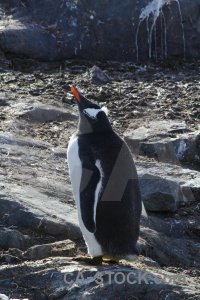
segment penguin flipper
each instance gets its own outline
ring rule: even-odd
[[[97,188],[98,183],[100,180],[100,174],[99,170],[96,166],[90,159],[87,154],[86,156],[81,157],[82,165],[82,173],[80,187],[80,202],[81,214],[82,220],[87,230],[93,233],[96,231],[96,208],[98,199],[97,198],[98,196],[96,192],[95,192]]]

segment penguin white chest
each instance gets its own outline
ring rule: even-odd
[[[103,255],[101,246],[100,246],[95,237],[93,233],[89,232],[86,228],[84,224],[81,216],[80,197],[80,188],[82,172],[82,164],[79,155],[78,137],[75,135],[71,137],[68,147],[67,152],[67,159],[72,187],[74,197],[76,202],[78,213],[79,224],[86,243],[88,249],[88,253],[93,256],[99,256]]]
[[[77,201],[79,197],[80,186],[82,171],[82,165],[79,157],[78,148],[78,137],[77,137],[73,135],[70,140],[67,151],[67,159],[69,170],[70,177],[72,185],[73,194],[75,198],[77,206],[78,208],[78,204]]]

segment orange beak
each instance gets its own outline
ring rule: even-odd
[[[71,90],[72,92],[77,101],[80,102],[80,96],[77,90],[73,85],[71,88]]]

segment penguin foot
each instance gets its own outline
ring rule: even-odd
[[[111,254],[104,254],[102,257],[102,261],[105,262],[113,263],[120,262],[118,261],[122,259],[122,258],[118,256],[115,256]]]
[[[94,257],[83,255],[79,255],[73,258],[74,261],[79,261],[87,263],[93,265],[97,265],[101,264],[102,260],[102,259],[101,255],[100,257]]]
[[[133,262],[137,260],[138,260],[138,255],[123,255],[125,256],[121,255],[117,256],[110,254],[104,254],[102,257],[102,261],[105,262],[113,263],[114,262],[119,262],[121,260],[125,260],[129,262]]]

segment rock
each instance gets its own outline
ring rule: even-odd
[[[178,198],[179,200],[179,187],[176,183],[170,182],[161,178],[154,176],[149,175],[151,174],[144,174],[144,175],[140,177],[140,184],[142,195],[142,199],[144,203],[146,209],[150,211],[162,211],[166,212],[167,211],[171,211],[173,212],[177,210],[179,203]]]
[[[70,207],[67,203],[58,202],[57,198],[49,197],[43,193],[39,192],[37,189],[31,188],[24,186],[20,188],[14,185],[10,185],[9,188],[10,192],[7,195],[7,188],[5,183],[3,191],[5,192],[0,194],[1,201],[0,206],[2,222],[6,225],[10,225],[21,226],[26,228],[28,227],[34,231],[40,232],[54,236],[64,237],[81,238],[80,230],[78,224],[77,217],[75,209]],[[44,208],[43,200],[44,200],[46,203]]]
[[[200,219],[199,217],[193,218],[195,217],[189,217],[186,222],[185,227],[186,232],[190,233],[191,234],[196,234],[198,237],[200,234]]]
[[[1,65],[0,70],[1,72],[5,72],[5,70],[9,68],[11,66],[11,62],[7,59],[6,58],[2,50],[0,50],[0,67]],[[0,106],[2,105],[1,103]]]
[[[34,231],[44,233],[61,238],[70,238],[76,239],[81,237],[80,231],[77,218],[77,214],[73,199],[69,177],[66,173],[66,157],[54,155],[54,151],[59,152],[57,148],[53,147],[51,144],[29,139],[21,138],[12,135],[0,134],[0,144],[2,163],[2,167],[0,171],[1,182],[0,187],[0,217],[3,224],[8,226],[13,225],[32,229]]]
[[[145,240],[140,237],[139,238],[137,242],[137,248],[139,252],[141,255],[145,255],[147,247],[147,244]]]
[[[180,162],[186,162],[195,165],[200,165],[200,152],[197,146],[198,142],[198,132],[189,132],[184,122],[179,120],[155,121],[151,121],[135,129],[133,128],[137,125],[133,123],[124,133],[124,139],[128,144],[131,150],[134,154],[145,155],[158,159],[158,161],[180,165]]]
[[[198,297],[199,293],[198,279],[193,277],[188,276],[179,271],[174,273],[157,268],[149,267],[141,262],[132,264],[128,267],[125,265],[114,265],[91,266],[72,261],[66,258],[53,258],[38,262],[25,262],[22,267],[14,265],[7,266],[6,270],[0,270],[1,286],[3,290],[7,286],[13,298],[26,297],[28,296],[34,299],[46,299],[48,294],[48,299],[79,299],[80,297],[90,299],[117,299],[130,299],[134,297],[142,300],[144,294],[149,299],[164,299],[167,297],[173,300],[184,299]],[[12,280],[21,287],[20,291],[14,287]]]
[[[159,268],[160,268],[159,264],[151,259],[147,258],[146,257],[143,261],[143,263],[150,267]]]
[[[33,140],[29,138],[18,137],[11,134],[0,133],[0,144],[2,144],[5,146],[1,147],[1,149],[2,154],[5,154],[9,152],[7,152],[7,148],[9,148],[13,156],[16,152],[17,148],[13,145],[17,145],[18,147],[18,155],[19,153],[21,148],[19,147],[23,146],[28,147],[33,147],[41,149],[46,149],[50,147],[50,144],[46,143],[42,141],[37,140]],[[8,146],[8,147],[6,146],[7,144]],[[13,152],[12,150],[13,148]],[[10,146],[11,145],[13,146]]]
[[[98,84],[96,85],[108,83],[110,80],[107,74],[100,69],[100,68],[96,66],[92,66],[94,67],[90,70],[89,69],[90,79],[93,84]]]
[[[46,0],[41,3],[36,1],[27,0],[26,5],[13,1],[1,0],[2,15],[0,24],[1,28],[0,42],[0,46],[6,53],[22,54],[32,58],[53,61],[75,58],[90,60],[100,60],[105,61],[110,60],[131,61],[153,59],[165,59],[170,57],[169,64],[178,65],[180,57],[185,58],[200,59],[199,49],[200,45],[199,40],[199,17],[197,13],[199,4],[199,0],[193,0],[189,7],[187,1],[160,1],[146,0],[138,1],[128,0],[125,2],[119,0],[114,2],[105,0],[100,2],[98,0],[90,1],[68,1],[64,3],[62,0],[58,0],[56,7],[50,0]],[[36,39],[39,43],[34,43]]]
[[[137,162],[136,165],[139,178],[142,197],[144,204],[146,209],[150,211],[169,211],[173,212],[177,210],[181,201],[187,203],[199,201],[200,197],[200,189],[199,172],[197,171],[186,169],[182,169],[181,167],[158,163],[147,163]]]
[[[27,251],[23,253],[23,258],[29,260],[38,260],[43,259],[48,257],[59,256],[73,256],[75,252],[75,245],[72,241],[68,240],[64,241],[62,241],[49,244],[36,245],[32,247],[30,247]]]
[[[168,235],[163,232],[163,228],[159,229],[159,221],[153,225],[157,225],[157,227],[153,229],[146,227],[142,226],[140,232],[141,232],[141,236],[146,242],[146,256],[151,258],[152,260],[157,262],[161,266],[166,266],[189,267],[195,267],[200,265],[200,260],[199,245],[189,237],[187,233],[183,234],[183,233],[179,236],[173,237],[173,235]],[[175,225],[175,221],[174,224],[168,224],[174,226]],[[165,222],[165,228],[167,225]]]
[[[18,263],[23,260],[23,251],[16,248],[11,248],[7,251],[4,251],[1,256],[0,260],[3,262],[10,263]]]
[[[22,118],[27,119],[30,121],[44,123],[42,122],[55,121],[64,121],[69,120],[73,121],[74,120],[78,120],[78,119],[77,115],[73,114],[71,111],[57,108],[52,106],[47,105],[43,105],[43,106],[34,106],[26,112],[19,115]]]
[[[15,248],[23,250],[28,246],[29,242],[29,238],[18,231],[17,230],[5,229],[3,230],[5,231],[0,231],[0,248],[6,250],[7,250],[10,248]]]
[[[7,254],[3,255],[0,259],[0,261],[1,261],[8,264],[13,263],[17,263],[21,262],[21,258],[20,260],[18,257]]]

